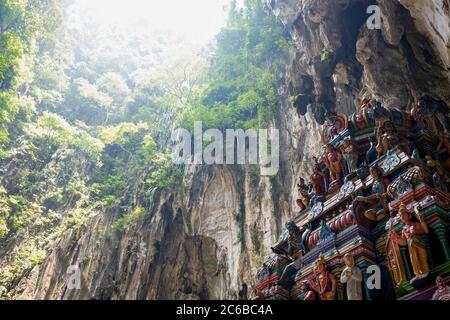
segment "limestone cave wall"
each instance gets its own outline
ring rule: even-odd
[[[193,166],[188,168],[182,186],[176,191],[155,193],[153,203],[141,203],[149,213],[135,227],[118,234],[105,235],[118,215],[118,209],[99,210],[85,228],[68,232],[52,244],[52,250],[41,265],[25,276],[16,288],[19,297],[30,299],[211,299],[238,298],[239,288],[244,282],[250,287],[255,284],[255,272],[281,232],[284,224],[298,209],[295,204],[297,178],[311,174],[313,156],[320,152],[320,132],[326,110],[336,110],[349,114],[355,112],[361,99],[367,97],[377,100],[387,107],[408,110],[417,98],[425,94],[445,104],[450,105],[449,44],[449,0],[265,0],[267,7],[289,31],[295,43],[295,54],[293,60],[287,63],[287,72],[280,84],[280,105],[274,125],[280,129],[281,139],[280,171],[276,177],[261,177],[254,168],[243,166]],[[82,273],[80,290],[69,290],[66,285],[67,267],[78,264]],[[371,5],[378,5],[382,15],[381,29],[370,30],[366,26],[368,15],[365,10]]]

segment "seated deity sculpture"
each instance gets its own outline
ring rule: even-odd
[[[371,195],[365,196],[358,196],[354,198],[353,203],[353,208],[356,216],[360,218],[363,214],[367,219],[377,222],[383,220],[387,215],[388,210],[387,205],[387,189],[389,185],[389,181],[387,178],[383,178],[381,170],[377,167],[371,167],[369,170],[373,180],[372,191]]]
[[[410,156],[411,152],[408,143],[405,139],[398,134],[394,124],[391,120],[385,120],[377,129],[377,147],[378,155],[380,156],[397,147]]]
[[[292,221],[288,221],[285,226],[286,230],[285,234],[280,237],[280,241],[274,246],[271,248],[274,253],[292,262],[288,265],[287,265],[280,278],[277,282],[282,285],[290,273],[300,269],[302,265],[302,255],[303,251],[302,238],[302,232],[298,226]]]

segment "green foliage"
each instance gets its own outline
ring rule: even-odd
[[[146,181],[147,185],[151,188],[176,188],[177,184],[181,182],[183,171],[182,167],[177,165],[173,164],[171,157],[171,153],[168,152],[164,153],[157,154],[153,160],[153,164],[155,165],[155,169],[151,172],[149,177]]]
[[[233,212],[233,217],[235,221],[235,222],[240,224],[242,221],[242,216],[241,212],[235,212],[234,214]]]
[[[6,219],[5,218],[0,216],[0,239],[4,238],[9,232],[9,228],[8,228]]]
[[[2,0],[0,3],[0,158],[7,156],[5,148],[10,142],[11,136],[11,130],[16,130],[21,127],[19,122],[11,124],[18,114],[20,109],[19,99],[17,92],[22,89],[20,85],[30,80],[31,76],[27,69],[27,54],[31,55],[35,48],[34,44],[36,40],[48,39],[48,37],[60,22],[61,12],[58,1],[46,0]],[[19,79],[22,75],[23,79]]]
[[[88,133],[80,128],[73,127],[61,117],[55,114],[48,112],[44,112],[44,114],[37,119],[36,123],[30,124],[26,131],[30,137],[36,151],[37,158],[47,162],[50,156],[60,147],[64,145],[73,147],[80,152],[88,156],[88,158],[96,162],[99,158],[104,146],[100,140],[93,137]]]
[[[278,101],[277,84],[292,45],[273,17],[265,12],[259,0],[247,0],[242,10],[235,7],[230,11],[228,24],[220,33],[208,65],[204,54],[194,57],[183,54],[168,62],[168,53],[186,50],[180,40],[129,30],[106,29],[83,15],[75,27],[63,25],[56,39],[54,31],[61,21],[60,0],[0,0],[0,158],[9,173],[1,177],[0,196],[0,247],[8,251],[12,263],[0,264],[0,288],[11,289],[25,272],[42,262],[46,254],[46,246],[69,230],[86,227],[92,217],[107,206],[138,206],[114,222],[113,229],[119,231],[134,227],[147,213],[139,202],[147,201],[159,189],[177,190],[182,182],[184,167],[173,164],[168,147],[172,128],[177,127],[192,128],[195,121],[203,121],[204,128],[262,128],[273,120]],[[235,213],[234,218],[239,225],[238,240],[245,241],[243,213]],[[257,183],[259,172],[257,165],[247,169],[251,183]],[[5,248],[14,240],[18,242],[12,253]],[[86,255],[82,263],[89,263]]]
[[[274,111],[277,106],[277,76],[282,71],[284,58],[288,57],[291,43],[276,22],[274,17],[267,14],[264,10],[260,1],[254,0],[248,0],[243,10],[231,9],[228,26],[223,29],[217,38],[218,42],[214,57],[205,83],[181,121],[187,128],[193,128],[193,121],[202,121],[205,128],[211,127],[223,129],[230,128],[260,128],[265,126],[274,118]]]
[[[323,63],[324,62],[328,61],[330,57],[330,53],[328,49],[327,48],[323,48],[320,55],[320,59]]]
[[[251,184],[255,185],[259,182],[260,176],[260,167],[257,165],[250,165],[247,171]]]
[[[120,198],[123,196],[128,184],[126,180],[122,176],[111,175],[105,179],[101,184],[97,184],[93,187],[94,191],[97,186],[97,190],[98,188],[97,198],[108,206],[120,203]]]
[[[62,205],[64,200],[65,200],[63,195],[62,193],[62,189],[58,189],[58,190],[48,193],[43,199],[43,205],[47,208],[51,209],[55,209]]]
[[[115,222],[114,223],[112,227],[114,231],[122,231],[127,229],[135,225],[141,218],[145,216],[146,212],[147,211],[143,208],[138,207],[127,213],[120,218]]]
[[[107,144],[118,144],[123,145],[129,143],[133,135],[137,134],[141,130],[147,129],[147,125],[143,123],[136,124],[130,123],[122,123],[117,126],[113,127],[104,128],[100,134],[102,141]]]

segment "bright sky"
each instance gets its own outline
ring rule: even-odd
[[[193,44],[201,45],[205,44],[215,36],[219,31],[221,27],[225,25],[228,13],[228,6],[232,0],[76,0],[76,6],[89,9],[95,19],[103,23],[122,26],[138,21],[144,21],[149,25],[150,29],[159,30],[166,30],[176,35],[180,35]]]

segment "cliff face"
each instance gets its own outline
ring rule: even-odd
[[[121,232],[111,232],[112,225],[119,215],[118,209],[98,209],[85,227],[70,231],[50,245],[50,253],[40,266],[25,274],[15,290],[19,298],[58,299],[213,299],[237,298],[240,284],[254,285],[256,271],[264,257],[283,229],[283,224],[297,209],[295,204],[297,179],[310,173],[313,162],[311,157],[320,151],[320,131],[326,109],[334,109],[349,114],[355,111],[360,99],[367,97],[378,100],[387,107],[409,109],[414,100],[424,94],[450,105],[449,48],[449,0],[422,1],[410,0],[352,0],[271,0],[267,5],[291,33],[296,47],[295,57],[288,69],[284,84],[280,85],[280,104],[276,125],[280,130],[280,172],[273,178],[261,177],[254,168],[237,166],[200,166],[187,168],[183,184],[177,191],[155,193],[150,204],[139,200],[140,189],[136,190],[136,202],[149,212],[133,227]],[[365,26],[368,16],[365,9],[372,4],[379,5],[382,15],[381,30],[370,30]],[[66,285],[67,267],[78,265],[81,272],[81,290],[69,290]],[[295,97],[293,108],[289,97]]]

